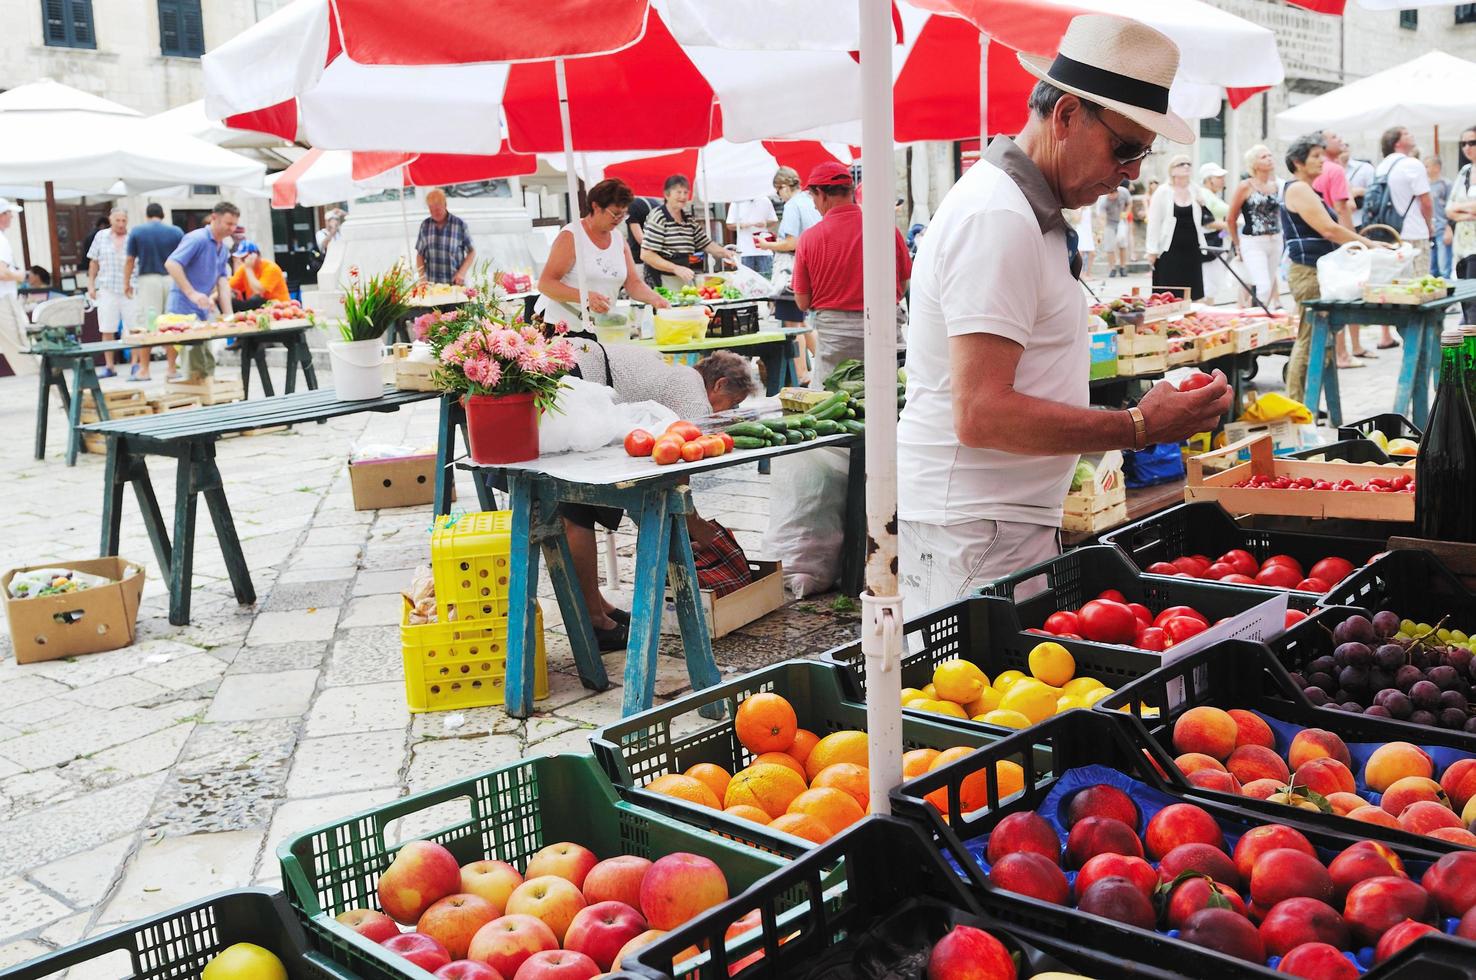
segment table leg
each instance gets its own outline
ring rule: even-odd
[[[1323,311],[1313,311],[1311,315],[1312,321],[1312,332],[1309,341],[1309,358],[1305,386],[1304,402],[1313,414],[1314,422],[1321,403],[1325,370],[1324,366],[1330,331],[1328,314]]]
[[[74,465],[81,446],[80,417],[84,391],[90,391],[93,395],[95,409],[100,419],[109,419],[106,401],[94,368],[89,358],[82,357],[76,360],[74,371],[74,382],[75,396],[68,407],[69,427],[69,438],[66,462],[68,466]]]
[[[1422,429],[1428,424],[1430,391],[1438,384],[1438,376],[1440,321],[1435,322],[1417,325],[1415,329],[1424,338],[1420,348],[1420,354],[1413,393],[1413,422]]]
[[[53,366],[50,356],[42,353],[39,377],[39,388],[35,432],[34,458],[38,460],[44,459],[48,424],[49,406],[49,394],[52,383]]]
[[[867,546],[867,518],[865,504],[865,444],[863,438],[849,449],[850,455],[843,527],[842,572],[840,587],[844,595],[859,595],[864,587],[865,566]]]
[[[629,641],[627,654],[622,714],[627,716],[650,708],[654,698],[661,620],[664,609],[665,583],[670,544],[670,522],[668,518],[668,495],[665,489],[646,492],[638,521],[638,537]]]
[[[297,349],[290,339],[282,342],[285,354],[285,393],[290,394],[295,391],[298,366]]]
[[[240,372],[243,389],[243,399],[249,399],[250,395],[251,379],[252,356],[256,348],[255,342],[245,337],[240,337],[237,341],[236,348],[240,358]]]
[[[253,345],[252,358],[257,368],[262,385],[263,392],[265,397],[273,397],[275,393],[273,383],[270,377],[266,352],[265,348],[260,345]]]
[[[455,438],[459,413],[464,413],[454,395],[443,395],[440,399],[438,425],[438,438],[433,503],[435,516],[450,514],[454,485],[454,476],[449,470],[455,447]],[[481,474],[478,470],[475,474],[480,481]]]
[[[536,657],[536,618],[534,613],[540,547],[531,539],[535,515],[534,489],[531,480],[515,476],[509,478],[512,515],[507,647],[505,709],[511,717],[527,718],[533,710]]]
[[[1342,424],[1342,417],[1340,397],[1340,373],[1335,365],[1330,371],[1325,368],[1326,376],[1324,387],[1325,397],[1330,425],[1336,427]],[[1343,327],[1337,326],[1332,328],[1334,351],[1336,335]],[[1324,352],[1324,362],[1327,356]]]
[[[1410,413],[1416,382],[1425,380],[1420,372],[1425,331],[1417,327],[1400,326],[1397,328],[1403,347],[1403,353],[1392,412],[1403,415]],[[1416,425],[1421,425],[1422,421],[1417,418],[1412,418]]]
[[[102,516],[102,531],[99,552],[100,557],[116,556],[120,547],[121,529],[121,510],[125,484],[123,477],[123,457],[127,450],[120,446],[118,437],[108,437],[104,476],[104,496]]]
[[[301,365],[304,377],[309,390],[317,390],[318,382],[310,348],[303,333],[298,333],[293,342],[293,346],[297,351],[298,360]]]
[[[683,499],[669,519],[671,525],[667,575],[673,593],[689,678],[695,691],[719,685],[721,679],[714,658],[710,633],[700,604],[699,587],[692,548],[686,523],[686,510],[690,509],[690,495],[682,492]],[[699,714],[712,720],[720,720],[726,716],[725,704],[719,700],[699,708]]]
[[[777,394],[785,384],[785,364],[789,362],[786,356],[788,347],[786,340],[760,345],[757,353],[765,369],[766,381],[766,394],[771,397]]]
[[[588,690],[603,691],[611,687],[593,631],[592,623],[572,567],[572,559],[562,520],[554,511],[556,503],[544,500],[543,504],[552,515],[552,524],[540,535],[543,554],[562,614],[566,632],[582,683]]]
[[[196,489],[202,489],[237,601],[242,605],[251,605],[257,600],[246,559],[231,514],[222,479],[214,458],[214,445],[202,444],[202,458],[196,463]]]
[[[170,603],[169,622],[175,626],[188,625],[191,599],[193,551],[197,500],[193,480],[193,448],[182,453],[178,460],[176,475],[175,507],[172,550],[169,572]]]

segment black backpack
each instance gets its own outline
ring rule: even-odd
[[[1366,192],[1363,201],[1364,223],[1360,228],[1360,232],[1372,225],[1384,225],[1394,229],[1395,233],[1402,233],[1404,219],[1409,210],[1414,206],[1416,200],[1413,195],[1405,209],[1401,212],[1395,205],[1389,181],[1390,175],[1397,163],[1381,174],[1376,171],[1375,175]]]

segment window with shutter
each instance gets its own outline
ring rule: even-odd
[[[1454,9],[1454,24],[1461,25],[1476,23],[1476,3],[1465,3],[1456,5]]]
[[[91,0],[42,0],[44,43],[49,46],[60,46],[95,49],[96,41],[93,23],[93,13]]]
[[[204,52],[203,19],[199,0],[158,0],[161,52],[164,56],[191,57],[199,58]]]

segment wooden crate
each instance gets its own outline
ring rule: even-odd
[[[1171,366],[1200,363],[1202,357],[1198,342],[1199,338],[1192,335],[1184,335],[1168,339],[1169,348],[1167,354],[1167,363]]]
[[[1315,463],[1274,457],[1271,436],[1261,434],[1188,459],[1185,501],[1214,500],[1232,515],[1255,514],[1404,522],[1414,521],[1416,497],[1411,493],[1384,493],[1236,488],[1232,485],[1256,475],[1302,477],[1335,481],[1347,478],[1360,484],[1385,471],[1355,464],[1339,463]],[[1233,456],[1248,446],[1251,460],[1212,475],[1206,475],[1206,464],[1223,455]]]
[[[105,404],[112,410],[117,406],[141,403],[147,399],[144,391],[138,388],[106,390],[103,394]],[[90,389],[84,389],[82,393],[82,404],[84,409],[95,409],[95,399],[93,393]]]
[[[711,638],[718,639],[782,606],[785,600],[781,562],[748,561],[754,578],[749,584],[721,597],[716,597],[711,589],[699,589],[699,599]],[[661,629],[663,634],[672,635],[680,632],[674,607],[674,597],[668,592],[666,609],[663,616]]]
[[[1068,493],[1065,499],[1061,526],[1063,530],[1076,533],[1095,534],[1126,522],[1127,518],[1125,488],[1120,482],[1116,487],[1101,493],[1083,491]]]
[[[1143,376],[1160,374],[1168,369],[1168,357],[1166,345],[1162,352],[1137,354],[1129,356],[1119,356],[1117,363],[1117,376]]]
[[[394,362],[394,384],[398,390],[435,391],[438,387],[431,378],[436,368],[435,364],[396,358]]]
[[[1230,328],[1226,328],[1199,335],[1196,339],[1196,347],[1200,354],[1200,362],[1203,363],[1236,353],[1236,336],[1234,330]]]
[[[1235,338],[1235,352],[1244,353],[1260,348],[1267,343],[1268,326],[1265,321],[1228,328]]]
[[[201,407],[201,403],[197,395],[178,393],[174,394],[164,393],[155,393],[148,399],[148,403],[156,414],[167,412]]]
[[[1190,290],[1186,287],[1164,287],[1159,289],[1151,289],[1150,292],[1164,293],[1169,292],[1178,294],[1181,298],[1179,301],[1158,306],[1149,306],[1144,310],[1144,322],[1153,322],[1181,317],[1191,311],[1192,305],[1189,295]],[[1133,293],[1138,293],[1136,287]]]
[[[1168,353],[1168,338],[1162,331],[1129,323],[1117,327],[1117,352],[1119,357],[1144,354]]]
[[[140,399],[118,404],[108,403],[109,419],[125,418],[153,414],[153,407]],[[84,450],[89,453],[106,454],[106,437],[100,434],[83,433],[82,441]],[[79,415],[80,424],[89,424],[102,420],[94,407],[84,404]]]
[[[167,382],[165,392],[171,395],[190,395],[196,397],[201,405],[214,405],[244,400],[244,386],[239,378],[208,377],[198,381]]]

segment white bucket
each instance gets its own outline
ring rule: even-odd
[[[380,397],[385,389],[382,367],[384,344],[377,339],[350,342],[328,342],[335,393],[340,400],[370,400]]]

